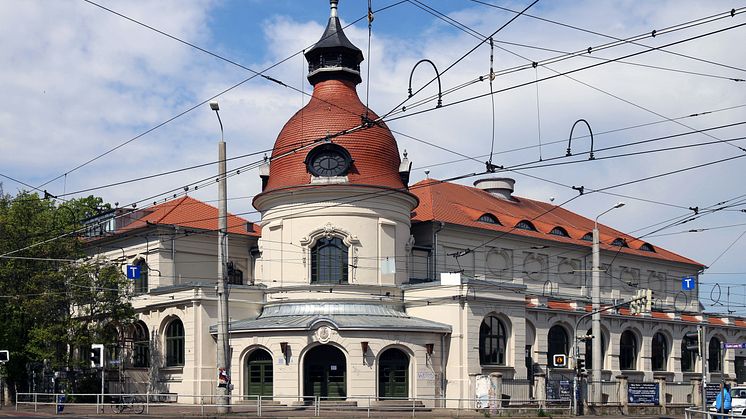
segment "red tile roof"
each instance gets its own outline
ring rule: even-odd
[[[340,80],[326,80],[315,85],[313,95],[308,104],[294,115],[285,125],[276,140],[272,155],[269,177],[264,193],[274,190],[290,187],[310,184],[311,177],[304,162],[307,155],[315,146],[300,149],[299,152],[280,157],[284,153],[312,143],[315,140],[359,125],[366,109],[358,97],[354,83]],[[343,146],[350,154],[353,162],[348,175],[349,184],[382,186],[389,188],[405,188],[399,176],[400,159],[397,144],[391,132],[383,122],[372,127],[331,139],[331,142]],[[368,117],[373,120],[379,117],[369,110]]]
[[[558,206],[517,196],[513,202],[498,198],[487,192],[478,188],[431,179],[427,179],[410,186],[410,192],[417,196],[420,202],[412,217],[413,222],[437,221],[539,239],[590,247],[593,243],[580,239],[586,234],[592,232],[594,221]],[[629,247],[622,247],[621,252],[627,254],[695,265],[702,268],[700,263],[661,248],[655,246],[655,252],[638,250],[645,242],[607,226],[599,224],[601,248],[608,251],[619,251],[619,246],[612,246],[611,242],[618,238],[624,239]],[[513,227],[522,220],[529,220],[538,231],[523,230]],[[485,213],[491,214],[497,218],[501,225],[476,221]],[[569,233],[570,237],[547,234],[556,226],[562,227]]]
[[[125,231],[143,227],[147,225],[173,225],[188,228],[217,231],[218,227],[218,209],[215,207],[193,198],[187,196],[145,209],[146,214],[130,223],[119,231]],[[227,224],[229,233],[252,236],[260,236],[260,227],[252,222],[252,231],[247,231],[247,220],[228,213]]]

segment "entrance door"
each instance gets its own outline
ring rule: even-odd
[[[265,399],[273,397],[273,365],[271,355],[265,351],[260,349],[252,352],[249,356],[246,362],[246,375],[245,395],[254,397],[261,396]]]
[[[408,381],[409,367],[409,357],[402,351],[398,349],[392,348],[385,351],[380,355],[378,366],[379,390],[379,398],[408,398],[408,393],[409,385]]]
[[[305,357],[304,362],[304,396],[310,397],[317,396],[323,399],[342,400],[346,399],[346,359],[343,353],[338,349],[332,346],[326,345],[322,345],[311,349]],[[306,402],[312,401],[307,398]]]

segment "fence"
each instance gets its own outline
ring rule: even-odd
[[[698,389],[695,385],[689,382],[681,383],[683,382],[668,382],[666,385],[666,402],[669,404],[680,404],[693,405],[693,395],[697,394]]]
[[[526,379],[517,379],[502,379],[502,404],[504,405],[508,404],[513,405],[528,404],[533,400],[532,387],[532,380]]]
[[[120,413],[140,413],[168,416],[215,415],[228,406],[232,413],[254,416],[259,416],[294,412],[310,416],[321,417],[335,416],[342,417],[365,414],[369,417],[387,417],[393,412],[432,417],[483,414],[498,414],[521,409],[530,414],[537,414],[539,410],[568,414],[569,405],[560,400],[547,400],[549,406],[536,404],[512,407],[511,399],[502,399],[484,406],[478,406],[477,399],[449,398],[392,398],[380,399],[374,396],[365,395],[342,398],[298,397],[267,397],[236,395],[228,396],[231,400],[229,405],[221,404],[219,399],[225,396],[207,396],[179,394],[177,399],[172,395],[150,394],[89,394],[17,393],[15,411],[59,413],[68,413],[75,416]],[[511,387],[524,391],[525,383],[517,383]]]

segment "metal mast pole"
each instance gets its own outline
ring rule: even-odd
[[[218,318],[217,327],[217,366],[219,379],[221,368],[230,378],[230,356],[228,332],[228,295],[226,291],[227,215],[226,147],[223,135],[223,126],[218,112],[219,108],[217,102],[211,102],[210,107],[216,112],[221,128],[221,140],[218,147],[219,161],[218,186],[218,264],[217,287]],[[230,413],[230,381],[223,387],[219,387],[218,394],[224,396],[219,398],[218,413]]]

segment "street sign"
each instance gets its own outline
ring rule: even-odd
[[[696,282],[694,277],[690,276],[687,276],[682,278],[682,290],[688,291],[689,290],[694,290],[696,285]]]
[[[746,343],[723,343],[723,348],[726,349],[746,349]]]
[[[138,265],[127,265],[127,278],[130,279],[139,279],[141,275],[141,267]]]

